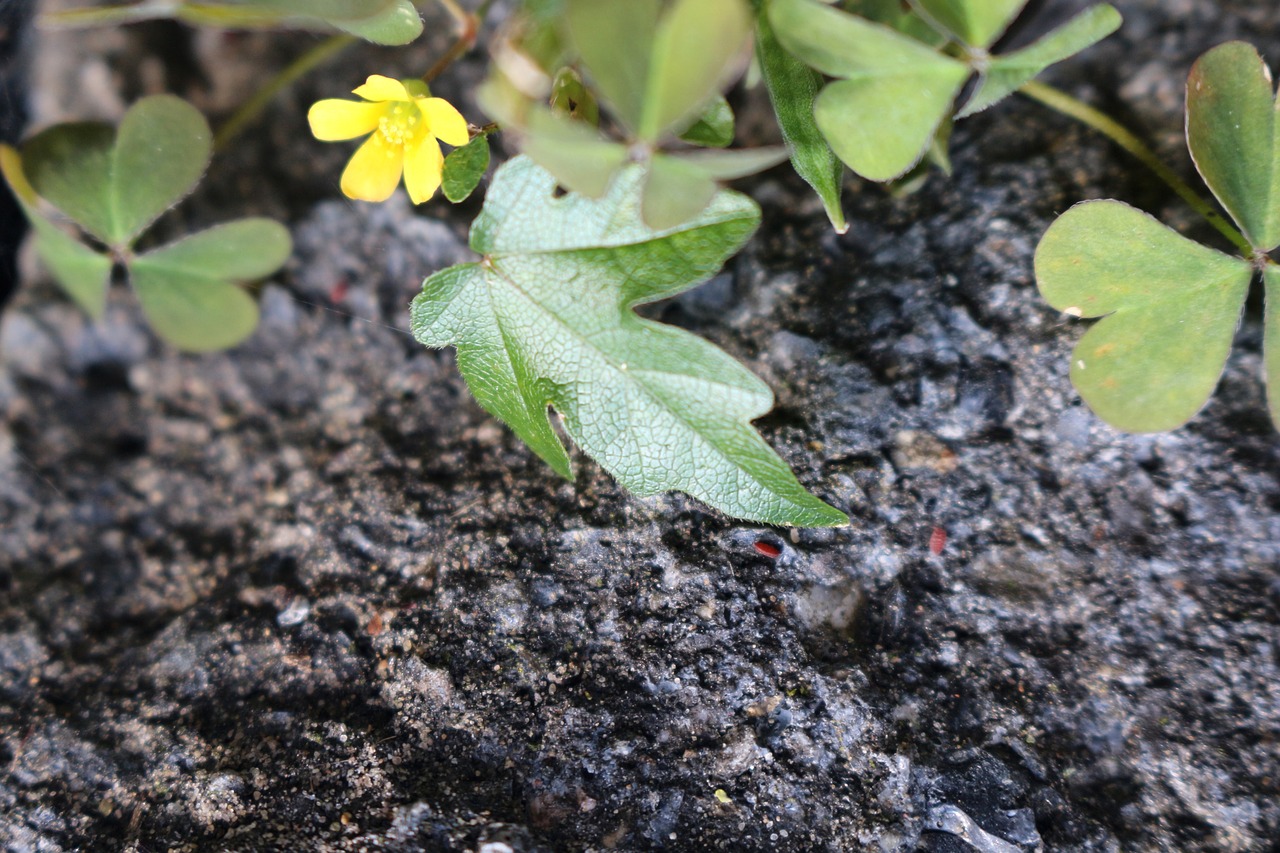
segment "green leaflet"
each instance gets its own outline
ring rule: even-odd
[[[683,292],[713,274],[751,236],[759,221],[758,207],[742,195],[721,190],[695,218],[675,228],[657,232],[640,217],[642,168],[625,167],[602,198],[552,197],[557,179],[524,156],[498,169],[471,235],[472,248],[485,256],[481,263],[451,267],[427,279],[411,310],[414,337],[429,347],[457,346],[459,367],[481,405],[511,426],[526,443],[561,475],[572,477],[570,461],[549,420],[547,406],[557,409],[570,436],[628,489],[641,496],[679,489],[733,516],[790,526],[833,526],[848,523],[845,515],[810,495],[748,423],[772,407],[769,389],[724,352],[687,332],[640,318],[632,308]]]
[[[471,140],[467,145],[454,149],[445,158],[442,177],[442,190],[449,202],[458,203],[464,201],[476,189],[488,168],[490,161],[490,150],[487,136],[482,133]]]
[[[1267,395],[1271,417],[1274,424],[1280,425],[1280,267],[1269,263],[1264,269],[1263,276],[1265,292],[1264,343],[1264,368],[1267,379]]]
[[[322,20],[335,28],[375,44],[391,46],[405,45],[415,40],[423,32],[424,26],[421,16],[411,0],[398,0],[392,6],[381,12],[368,17],[355,19],[331,18]]]
[[[211,136],[207,122],[195,108],[170,94],[143,98],[126,113],[117,132],[106,125],[87,123],[57,125],[30,139],[22,148],[23,166],[34,191],[107,245],[118,248],[128,245],[164,212],[190,193],[205,171],[211,155]]]
[[[1280,129],[1276,120],[1277,104],[1270,73],[1254,46],[1241,42],[1228,42],[1205,53],[1193,66],[1187,85],[1187,136],[1190,152],[1203,179],[1255,247],[1268,252],[1280,245]]]
[[[257,304],[237,283],[265,278],[284,264],[292,249],[287,229],[270,219],[250,218],[222,224],[186,237],[134,258],[129,265],[130,279],[142,307],[157,335],[187,351],[202,352],[227,348],[243,341],[258,324]]]
[[[837,232],[844,233],[848,228],[841,205],[841,183],[844,167],[824,138],[813,116],[813,103],[822,85],[822,77],[784,50],[774,34],[766,12],[762,10],[757,19],[756,42],[759,65],[784,139],[790,151],[792,164],[796,171],[814,190],[822,201],[830,221]]]
[[[871,180],[886,181],[901,177],[922,159],[939,126],[950,113],[954,100],[970,73],[968,66],[888,27],[875,24],[812,0],[769,0],[768,18],[782,46],[817,70],[840,79],[827,85],[818,95],[813,109],[817,125],[835,153],[855,172]]]
[[[625,140],[607,139],[597,127],[595,105],[574,72],[556,71],[551,102],[561,108],[556,111],[519,92],[510,80],[492,77],[477,96],[484,111],[522,132],[522,151],[551,173],[569,190],[597,199],[629,163],[644,163],[652,172],[645,184],[643,212],[649,225],[659,230],[696,215],[716,192],[717,173],[699,168],[700,160],[663,148],[677,138],[700,146],[719,147],[732,143],[735,117],[720,92],[739,70],[753,21],[744,0],[565,0],[564,25],[585,76],[624,133]],[[764,169],[773,163],[771,151],[764,156],[742,153],[741,165],[753,157]]]
[[[679,133],[695,121],[707,104],[734,75],[736,56],[740,55],[751,31],[752,20],[745,0],[676,0],[658,23],[653,42],[643,108],[637,134],[640,140],[656,142],[671,133]]]
[[[1105,317],[1080,340],[1072,355],[1071,379],[1087,403],[1103,420],[1129,432],[1158,432],[1181,426],[1205,405],[1224,368],[1252,276],[1250,263],[1189,241],[1143,212],[1111,200],[1079,204],[1060,217],[1043,237],[1035,255],[1035,272],[1042,295],[1054,307],[1079,318]]]
[[[735,130],[735,116],[725,97],[716,94],[707,105],[699,119],[680,135],[681,139],[692,144],[706,147],[723,148],[732,143]]]
[[[956,118],[963,118],[978,112],[1002,100],[1049,67],[1082,51],[1118,29],[1122,21],[1119,13],[1109,5],[1103,4],[1089,8],[1027,47],[1006,55],[993,57],[981,77],[979,85]]]
[[[638,129],[644,109],[652,46],[662,8],[660,0],[568,0],[565,19],[569,33],[601,97],[611,108],[617,119],[631,132]]]
[[[913,6],[924,17],[968,45],[979,48],[988,48],[998,39],[1026,5],[1027,0],[911,0]]]
[[[19,153],[8,145],[0,145],[0,171],[19,202],[35,234],[35,246],[37,253],[62,289],[88,314],[95,319],[100,318],[104,310],[107,290],[112,270],[112,263],[109,258],[91,249],[62,230],[39,212],[38,197],[26,178]]]

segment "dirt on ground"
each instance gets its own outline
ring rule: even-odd
[[[472,401],[449,353],[424,350],[407,333],[407,305],[427,274],[470,256],[464,239],[479,202],[365,205],[341,199],[336,181],[350,148],[311,140],[304,111],[314,99],[344,95],[368,74],[419,75],[449,43],[447,20],[430,9],[428,37],[409,50],[357,48],[282,95],[161,228],[161,236],[247,214],[273,214],[291,225],[297,246],[287,269],[261,289],[262,329],[228,353],[188,357],[156,342],[127,289],[114,290],[104,321],[88,323],[34,267],[0,326],[0,850],[645,851],[1268,851],[1280,836],[1280,448],[1263,401],[1260,304],[1252,302],[1217,396],[1183,431],[1125,436],[1100,423],[1069,386],[1068,357],[1083,325],[1046,307],[1033,286],[1032,251],[1053,217],[1083,198],[1118,197],[1215,246],[1215,236],[1134,161],[1099,136],[1018,97],[956,126],[953,170],[900,197],[849,179],[847,235],[834,235],[804,183],[782,167],[743,185],[765,210],[760,234],[710,283],[651,312],[721,344],[771,384],[779,405],[757,425],[810,489],[851,515],[847,529],[790,532],[737,523],[679,495],[635,500],[580,454],[576,484],[562,481]],[[31,95],[36,119],[115,116],[135,96],[170,88],[220,117],[316,36],[198,34],[158,25],[100,34],[42,34]],[[1182,87],[1193,59],[1215,43],[1243,37],[1280,66],[1280,12],[1267,2],[1116,0],[1126,27],[1045,79],[1122,118],[1190,177],[1181,131]],[[473,57],[436,86],[477,120],[470,93],[484,66]],[[734,93],[746,130],[762,125],[760,92]],[[1027,27],[1041,27],[1081,4],[1045,0]]]

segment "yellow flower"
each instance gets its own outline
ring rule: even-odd
[[[441,183],[443,156],[437,140],[456,147],[467,144],[470,138],[466,121],[456,109],[443,99],[430,97],[424,84],[417,81],[403,82],[379,75],[373,75],[353,93],[365,100],[359,102],[337,99],[322,100],[311,107],[308,118],[313,136],[324,141],[340,141],[371,134],[351,159],[342,176],[340,185],[343,193],[353,199],[375,202],[385,201],[394,191],[403,174],[406,188],[414,204],[420,204],[431,198]]]

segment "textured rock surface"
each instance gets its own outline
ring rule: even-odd
[[[1080,329],[1042,305],[1031,281],[1031,251],[1053,215],[1083,197],[1121,197],[1204,236],[1178,204],[1103,140],[1016,100],[962,125],[955,144],[956,174],[897,201],[870,187],[849,196],[850,234],[833,236],[800,182],[779,172],[751,187],[765,208],[765,230],[721,278],[657,313],[709,336],[744,359],[778,391],[779,408],[760,425],[808,485],[852,515],[849,529],[794,534],[736,526],[677,496],[636,502],[584,461],[577,486],[561,482],[470,401],[447,353],[425,352],[405,335],[406,306],[423,274],[463,256],[466,211],[328,202],[343,151],[304,142],[299,104],[343,90],[389,54],[355,54],[284,102],[183,215],[218,218],[248,206],[292,216],[299,249],[286,274],[263,291],[263,331],[232,353],[190,359],[156,345],[127,294],[116,294],[104,324],[89,326],[45,285],[29,288],[0,327],[0,842],[4,850],[134,849],[936,851],[1268,850],[1280,831],[1280,459],[1262,401],[1257,318],[1245,325],[1219,395],[1186,431],[1159,437],[1118,436],[1079,405],[1066,380],[1067,355]],[[1197,53],[1228,37],[1249,37],[1280,65],[1280,14],[1262,4],[1116,0],[1129,22],[1123,34],[1062,69],[1054,80],[1130,119],[1179,162],[1180,82]],[[268,168],[278,190],[238,199],[237,168]]]

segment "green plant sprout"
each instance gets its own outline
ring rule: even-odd
[[[174,96],[160,95],[141,99],[125,114],[118,131],[107,125],[92,123],[59,124],[26,141],[20,152],[6,146],[0,149],[0,168],[34,226],[37,252],[66,292],[92,317],[101,317],[112,272],[117,263],[125,269],[143,310],[158,335],[179,348],[194,351],[220,350],[240,342],[257,327],[258,304],[237,284],[268,277],[284,264],[292,250],[288,230],[272,220],[257,218],[226,223],[140,254],[133,250],[137,240],[159,216],[189,194],[204,173],[211,154],[211,132],[202,114]],[[65,233],[40,207],[47,204],[107,251],[102,252]]]
[[[470,239],[479,259],[428,276],[411,308],[412,334],[427,347],[457,347],[459,368],[480,405],[504,422],[559,475],[572,479],[572,464],[550,410],[573,442],[638,496],[678,489],[732,516],[778,525],[835,527],[846,515],[808,492],[750,424],[773,404],[768,388],[726,353],[690,333],[641,318],[635,307],[684,292],[716,273],[756,231],[761,211],[752,199],[719,186],[787,159],[819,197],[835,230],[847,229],[840,198],[844,168],[876,181],[923,180],[932,164],[949,171],[947,145],[953,124],[1018,92],[1100,131],[1146,164],[1241,250],[1237,258],[1191,243],[1118,201],[1074,207],[1046,233],[1035,260],[1041,287],[1051,303],[1078,316],[1108,315],[1079,345],[1072,374],[1083,396],[1105,419],[1128,429],[1164,429],[1190,418],[1216,384],[1253,274],[1260,271],[1269,292],[1280,286],[1280,273],[1266,254],[1280,243],[1280,217],[1271,201],[1280,184],[1272,91],[1259,57],[1243,44],[1217,49],[1196,65],[1188,103],[1188,140],[1201,173],[1237,224],[1237,230],[1116,121],[1033,78],[1117,29],[1121,16],[1108,4],[1093,6],[1023,49],[992,52],[1027,0],[602,0],[521,0],[491,39],[491,69],[475,98],[495,124],[472,126],[427,86],[473,46],[493,0],[468,13],[453,0],[438,0],[457,26],[456,40],[418,80],[370,75],[353,100],[323,99],[308,114],[313,133],[323,141],[367,137],[348,165],[340,185],[347,197],[377,202],[403,184],[416,205],[438,195],[458,203],[479,189],[490,164],[489,134],[503,131],[523,152],[495,171]],[[71,297],[96,316],[114,268],[124,268],[158,334],[185,349],[213,349],[240,341],[256,323],[256,305],[239,284],[273,273],[290,253],[284,229],[257,219],[223,225],[138,255],[134,243],[156,217],[190,191],[209,159],[209,128],[200,115],[175,97],[145,98],[127,114],[117,135],[102,126],[64,125],[39,134],[18,151],[0,149],[0,166],[34,223],[36,250]],[[214,148],[228,146],[281,90],[362,38],[387,45],[410,42],[424,27],[409,0],[140,0],[55,14],[53,24],[79,26],[167,17],[210,26],[337,29],[266,83],[219,129]],[[764,83],[785,147],[734,148],[737,121],[725,95],[755,56],[748,79]],[[1266,341],[1269,373],[1280,376],[1280,344],[1269,298]],[[64,230],[72,222],[91,244]]]
[[[1264,358],[1272,420],[1280,425],[1280,317],[1280,268],[1268,254],[1280,245],[1280,128],[1276,121],[1277,105],[1270,72],[1254,47],[1231,41],[1207,52],[1193,65],[1186,91],[1186,138],[1196,169],[1239,230],[1209,212],[1206,217],[1231,240],[1241,254],[1229,255],[1184,238],[1145,213],[1114,200],[1091,201],[1074,206],[1051,226],[1036,250],[1035,269],[1041,293],[1051,305],[1075,317],[1104,318],[1084,335],[1072,354],[1071,380],[1089,406],[1105,421],[1130,432],[1157,432],[1182,426],[1204,406],[1222,375],[1254,275],[1260,275],[1265,289]],[[1204,214],[1208,205],[1203,202],[1195,206]]]
[[[905,175],[923,159],[951,118],[964,118],[994,105],[1050,66],[1079,52],[1118,29],[1122,19],[1111,5],[1095,5],[1027,47],[1005,55],[992,55],[990,49],[1025,5],[1026,0],[911,0],[912,14],[870,5],[864,10],[873,18],[852,14],[814,0],[765,0],[770,35],[788,52],[817,71],[837,79],[813,94],[814,80],[797,76],[794,70],[776,71],[776,61],[763,63],[775,101],[812,102],[812,119],[832,152],[858,175],[874,181],[892,181]],[[968,79],[976,74],[978,84],[958,112],[955,103]],[[809,150],[818,145],[811,132],[801,133],[792,119],[789,137],[806,138]],[[829,176],[819,191],[826,198],[832,191]],[[820,158],[821,152],[808,151],[807,158]],[[772,52],[771,42],[766,41],[765,54]]]

